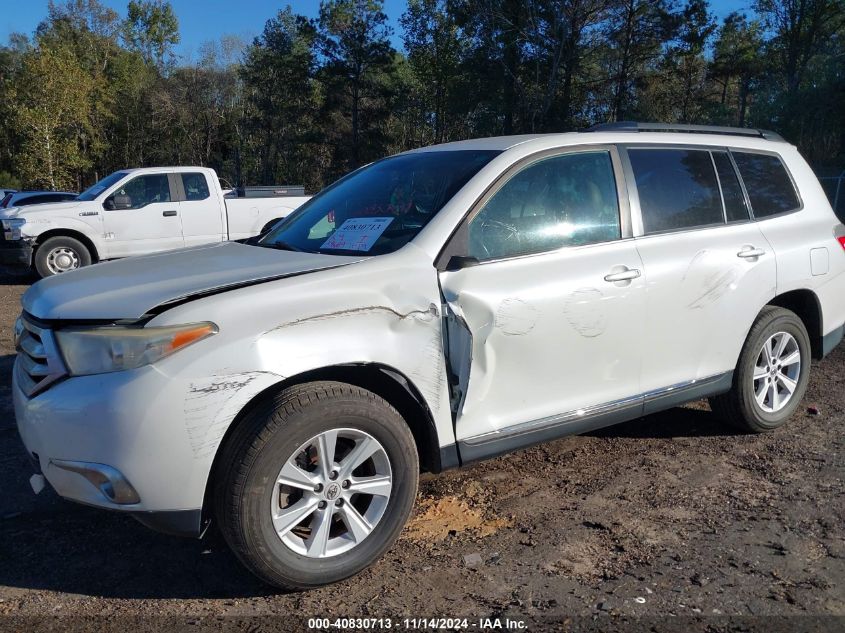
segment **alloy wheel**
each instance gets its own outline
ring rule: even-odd
[[[781,410],[788,404],[797,388],[801,370],[801,353],[797,340],[788,332],[778,332],[767,339],[759,353],[754,367],[753,382],[755,398],[759,407],[767,413],[775,413]]]
[[[320,433],[301,445],[283,465],[275,481],[270,508],[273,526],[283,544],[298,554],[313,558],[326,558],[349,551],[369,536],[382,518],[388,505],[393,482],[390,461],[384,448],[374,437],[360,430],[341,428]]]

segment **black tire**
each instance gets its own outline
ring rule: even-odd
[[[358,573],[378,559],[397,539],[412,509],[416,494],[419,472],[417,449],[411,431],[398,412],[387,402],[371,392],[345,383],[322,381],[291,387],[259,404],[241,420],[222,449],[214,481],[214,510],[222,535],[239,560],[262,581],[284,590],[301,590],[337,582]],[[275,531],[270,514],[276,479],[283,464],[305,443],[318,434],[336,428],[351,428],[367,433],[380,443],[388,457],[393,481],[386,510],[370,534],[351,550],[324,558],[312,558],[296,552],[286,545]]]
[[[52,270],[48,264],[49,254],[59,248],[67,249],[73,252],[78,259],[80,268],[92,264],[92,258],[91,254],[87,247],[78,240],[71,237],[63,236],[57,236],[48,239],[38,246],[35,252],[34,259],[34,265],[39,276],[43,278],[58,274]]]
[[[780,307],[766,306],[757,317],[743,347],[734,373],[732,389],[728,393],[710,398],[710,404],[713,412],[740,430],[757,433],[771,431],[783,425],[793,414],[800,404],[808,385],[811,360],[811,345],[805,325],[795,313]],[[796,387],[790,399],[782,409],[774,412],[767,412],[757,402],[754,391],[754,369],[764,344],[769,338],[781,331],[792,335],[797,343],[801,364]]]

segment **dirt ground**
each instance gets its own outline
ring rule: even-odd
[[[820,630],[845,630],[845,394],[845,345],[814,367],[805,405],[787,426],[767,436],[738,435],[723,427],[702,402],[584,436],[572,437],[442,475],[423,477],[415,514],[401,539],[378,564],[350,581],[305,593],[281,595],[258,582],[239,566],[213,531],[202,541],[162,536],[123,516],[65,502],[49,489],[36,497],[27,483],[31,472],[15,429],[9,386],[13,361],[12,324],[19,311],[19,297],[33,279],[5,274],[0,279],[0,612],[8,622],[41,622],[45,616],[98,616],[103,622],[124,623],[131,618],[220,626],[240,623],[245,631],[268,628],[248,623],[253,616],[277,616],[263,621],[294,630],[307,628],[306,617],[425,617],[510,618],[533,630]]]

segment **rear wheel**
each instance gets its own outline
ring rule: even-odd
[[[256,408],[242,420],[223,450],[215,491],[215,510],[224,538],[242,563],[263,581],[283,589],[302,589],[333,583],[355,574],[374,562],[396,540],[412,508],[417,488],[418,458],[412,433],[396,410],[384,400],[364,389],[338,382],[316,382],[290,388]]]
[[[36,250],[34,260],[36,270],[41,277],[47,277],[77,269],[92,264],[91,255],[87,248],[78,240],[65,236],[58,236],[47,239]]]
[[[799,406],[807,387],[809,377],[811,350],[808,333],[801,319],[791,311],[768,305],[760,314],[752,327],[743,349],[734,374],[732,389],[729,393],[709,399],[713,411],[740,429],[753,432],[763,432],[775,429],[787,421]]]

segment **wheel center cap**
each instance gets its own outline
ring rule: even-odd
[[[340,486],[336,483],[332,483],[326,487],[324,495],[328,500],[332,501],[339,497],[341,490]]]

